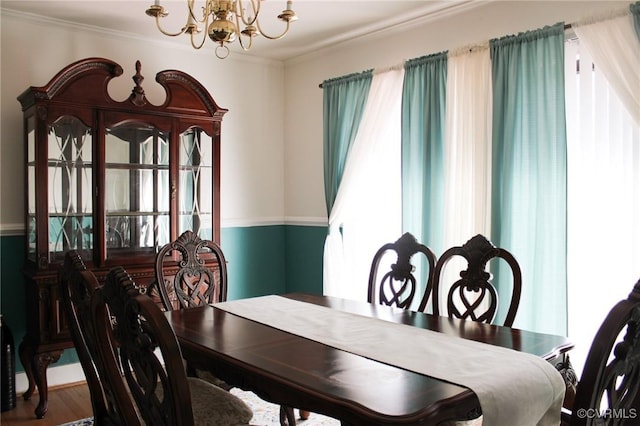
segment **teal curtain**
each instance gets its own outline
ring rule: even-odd
[[[493,86],[492,189],[492,225],[491,238],[494,243],[511,251],[520,263],[523,274],[523,292],[514,326],[535,331],[566,335],[567,331],[566,271],[567,223],[567,187],[566,126],[564,102],[564,31],[562,23],[551,27],[490,41]],[[497,276],[507,275],[507,271],[501,267],[493,272],[496,276],[495,282],[501,283]],[[509,296],[511,289],[500,287],[499,292],[501,300]],[[497,318],[503,317],[507,303],[501,303]]]
[[[327,211],[329,217],[341,181],[349,149],[356,135],[366,103],[373,74],[372,69],[364,72],[328,80],[323,82],[323,98],[324,172],[325,194]]]
[[[447,52],[411,59],[405,63],[405,72],[402,102],[402,134],[401,138],[402,164],[402,224],[403,232],[410,232],[421,242],[429,246],[437,253],[441,253],[444,248],[444,136],[446,115]]]
[[[640,40],[640,2],[638,2],[630,5],[630,9],[632,16],[635,30],[638,37]]]

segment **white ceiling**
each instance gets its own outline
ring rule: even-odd
[[[284,60],[375,32],[392,29],[404,24],[432,18],[438,14],[454,12],[458,9],[480,1],[468,0],[294,0],[292,8],[300,19],[293,23],[290,33],[281,40],[269,41],[261,37],[256,38],[250,54],[262,57]],[[162,38],[174,42],[189,45],[188,35],[171,38],[164,36],[157,30],[153,19],[144,13],[153,0],[2,0],[0,4],[3,10],[36,15],[46,20],[62,21],[69,24],[85,26],[142,37]],[[275,17],[285,8],[286,0],[267,0],[262,2],[261,22],[264,32],[277,33],[283,24]],[[161,0],[160,4],[171,14],[165,19],[167,31],[176,31],[183,26],[186,16],[186,0]],[[230,45],[232,54],[240,49],[237,41]],[[205,48],[214,49],[214,43],[207,39]],[[201,4],[203,0],[196,0],[196,4]]]

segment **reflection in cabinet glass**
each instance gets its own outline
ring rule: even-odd
[[[152,126],[148,126],[141,122],[129,122],[107,128],[105,146],[106,165],[105,170],[106,192],[105,197],[106,221],[107,257],[120,256],[127,252],[154,252],[169,241],[169,135]]]
[[[180,154],[179,163],[180,167],[179,176],[181,199],[179,205],[179,234],[190,229],[204,239],[213,239],[213,225],[212,221],[213,209],[213,201],[211,193],[203,183],[213,181],[213,158],[211,138],[200,129],[194,128],[180,135]]]
[[[69,116],[62,116],[49,126],[48,133],[48,181],[49,249],[56,259],[60,259],[62,254],[71,249],[81,251],[89,255],[92,249],[92,242],[89,237],[92,229],[93,201],[92,193],[93,189],[92,172],[92,144],[91,129],[75,117]]]
[[[49,364],[58,360],[63,350],[73,346],[59,301],[57,275],[66,252],[73,249],[80,253],[87,266],[101,281],[113,266],[124,266],[140,286],[153,287],[154,257],[159,247],[177,238],[183,231],[192,230],[202,238],[220,242],[220,128],[225,109],[219,107],[204,87],[192,77],[180,71],[170,70],[158,72],[156,80],[166,91],[166,100],[161,106],[147,102],[142,85],[141,64],[137,62],[133,89],[128,99],[120,102],[110,98],[107,87],[111,79],[122,75],[122,68],[111,60],[89,57],[65,67],[45,86],[29,88],[18,97],[23,109],[25,152],[25,225],[27,236],[24,273],[25,280],[27,331],[18,351],[30,385],[24,396],[28,399],[38,387],[40,401],[35,411],[36,417],[43,417],[47,410],[47,391],[46,370]]]

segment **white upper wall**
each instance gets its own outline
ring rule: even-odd
[[[74,61],[88,57],[105,57],[123,66],[123,75],[113,80],[109,87],[110,95],[117,100],[126,100],[134,86],[135,61],[140,59],[144,78],[143,87],[151,103],[158,104],[164,101],[164,90],[155,81],[156,72],[168,69],[177,69],[192,75],[206,87],[218,104],[230,111],[224,116],[222,125],[221,218],[223,226],[263,223],[281,223],[284,219],[284,134],[283,63],[233,54],[223,61],[215,58],[211,45],[198,51],[186,46],[176,48],[175,43],[168,43],[159,35],[157,40],[135,40],[124,35],[99,32],[92,29],[76,28],[59,23],[38,21],[22,16],[4,13],[0,17],[1,32],[0,177],[0,232],[22,232],[24,228],[24,163],[21,107],[16,98],[30,86],[44,86],[61,69]]]
[[[484,42],[489,40],[562,22],[569,23],[627,6],[630,1],[495,1],[490,3],[476,2],[459,9],[455,15],[437,16],[401,31],[391,30],[345,43],[288,61],[285,68],[286,87],[285,116],[285,207],[286,216],[292,218],[326,218],[323,178],[323,140],[322,117],[323,99],[318,84],[327,79],[373,68],[388,68],[406,60]],[[297,24],[304,25],[302,20]]]

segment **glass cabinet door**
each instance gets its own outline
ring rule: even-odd
[[[213,145],[212,138],[200,128],[192,128],[181,134],[179,144],[179,234],[189,229],[203,239],[213,239],[213,217],[214,201],[213,196],[214,192],[213,165]]]
[[[67,250],[74,249],[90,256],[93,246],[92,235],[93,193],[92,170],[92,138],[91,129],[78,119],[71,116],[64,116],[48,127],[48,207],[49,247],[52,260],[60,259]],[[29,196],[29,213],[36,201]],[[29,141],[29,165],[32,160],[31,145]],[[31,185],[31,167],[29,167],[29,176]],[[36,231],[29,229],[29,234]],[[36,193],[30,189],[29,194]]]
[[[169,134],[142,123],[126,123],[107,128],[105,143],[105,187],[106,239],[107,258],[133,253],[152,253],[169,241]]]

